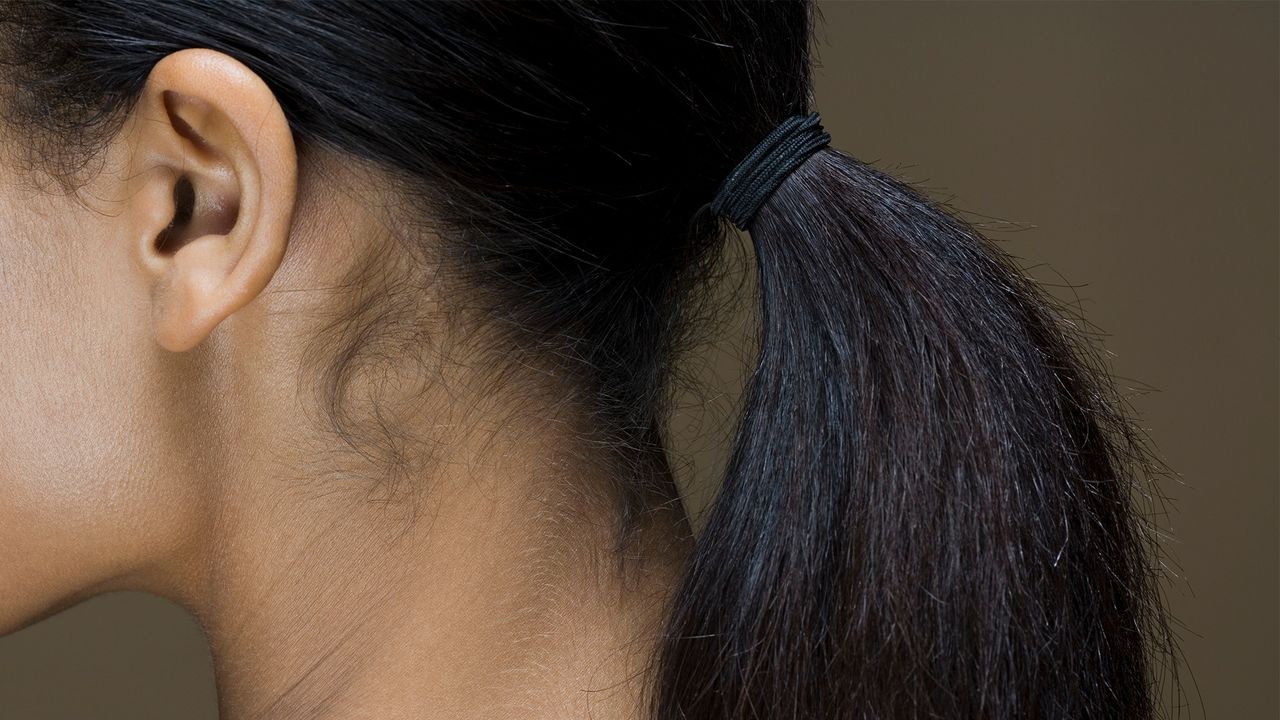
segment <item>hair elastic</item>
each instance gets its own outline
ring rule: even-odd
[[[828,145],[832,137],[821,127],[819,113],[815,111],[805,115],[795,115],[783,121],[760,142],[729,174],[719,188],[711,204],[711,211],[716,215],[724,215],[740,229],[747,230],[758,209],[788,175],[814,153]]]

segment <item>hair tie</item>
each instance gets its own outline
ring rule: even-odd
[[[819,113],[815,111],[805,115],[795,115],[783,121],[760,142],[729,174],[719,188],[711,204],[713,214],[726,216],[740,229],[747,230],[758,209],[788,175],[811,155],[829,144],[831,137],[820,125]]]

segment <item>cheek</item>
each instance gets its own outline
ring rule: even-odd
[[[131,558],[130,544],[145,523],[146,488],[153,486],[142,473],[145,404],[137,392],[144,382],[132,369],[129,334],[109,320],[113,307],[101,275],[75,256],[76,243],[70,229],[46,222],[38,236],[20,211],[0,215],[0,584],[0,634],[11,631],[123,572]]]
[[[28,366],[0,353],[0,402],[6,411],[0,418],[0,589],[0,634],[11,631],[48,607],[70,600],[125,571],[131,554],[128,547],[144,517],[140,510],[144,503],[133,465],[138,459],[126,405],[108,412],[110,398],[88,376],[68,377],[76,369],[59,358],[38,370],[49,374],[33,378]]]

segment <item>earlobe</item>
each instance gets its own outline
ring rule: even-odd
[[[276,97],[258,76],[233,58],[211,50],[190,49],[168,55],[154,66],[132,118],[129,216],[128,226],[135,258],[151,287],[151,318],[155,338],[163,348],[180,353],[201,343],[223,320],[258,297],[279,267],[288,242],[296,196],[297,156],[290,129]]]

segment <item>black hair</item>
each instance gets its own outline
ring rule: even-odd
[[[754,718],[1150,718],[1164,713],[1154,685],[1166,673],[1176,676],[1173,638],[1161,596],[1157,541],[1145,518],[1157,464],[1088,337],[1009,257],[948,208],[832,146],[819,151],[792,173],[758,211],[750,233],[757,257],[761,342],[724,481],[674,597],[652,681],[652,713],[659,720]],[[672,494],[663,427],[674,366],[730,228],[707,207],[725,174],[782,119],[811,111],[810,47],[815,11],[808,2],[319,3],[57,0],[2,3],[6,123],[23,131],[34,160],[61,179],[82,174],[137,97],[152,66],[168,53],[195,46],[222,51],[251,67],[276,92],[304,158],[320,146],[384,169],[408,198],[406,221],[437,228],[448,241],[442,263],[470,291],[480,320],[495,331],[491,362],[556,368],[619,460],[617,514],[621,537],[653,498]],[[373,329],[362,326],[327,374],[333,417],[340,417],[341,384]]]

